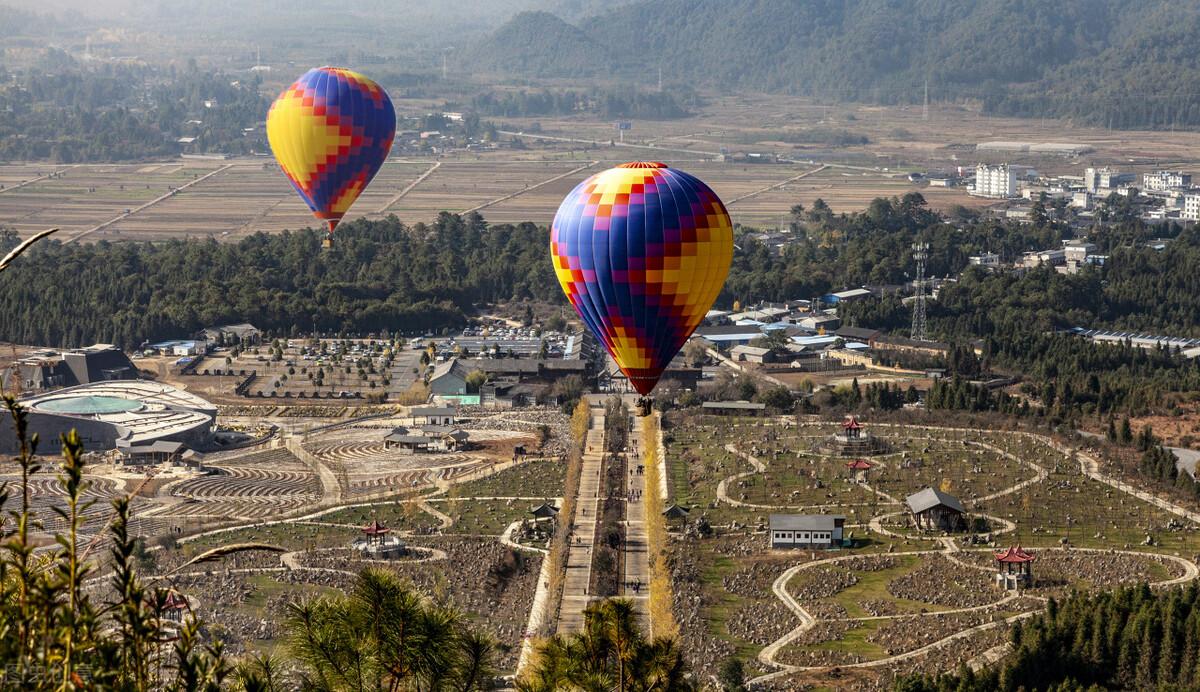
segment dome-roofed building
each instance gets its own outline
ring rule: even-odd
[[[166,384],[143,380],[119,380],[71,387],[19,400],[28,412],[29,433],[37,432],[43,441],[56,440],[60,434],[76,429],[87,451],[100,451],[118,448],[131,459],[140,451],[165,449],[165,445],[153,446],[161,442],[181,443],[192,447],[206,444],[211,438],[217,412],[216,406],[195,395]],[[11,453],[16,451],[15,435],[10,426],[0,426],[0,451]]]

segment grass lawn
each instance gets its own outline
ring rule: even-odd
[[[530,501],[517,500],[511,501],[495,500],[449,499],[431,503],[435,507],[453,518],[455,523],[445,532],[453,534],[469,534],[500,535],[508,525],[514,521],[533,517],[529,512],[533,505]]]
[[[389,502],[389,503],[360,507],[345,508],[320,516],[316,521],[357,526],[364,526],[374,519],[388,527],[400,531],[426,531],[440,525],[438,520],[424,511],[414,502]]]
[[[454,485],[454,493],[461,497],[535,497],[556,498],[562,495],[565,478],[565,463],[554,460],[525,462],[487,477]]]
[[[887,652],[879,645],[866,640],[866,637],[875,632],[883,621],[865,621],[848,630],[841,638],[799,647],[801,650],[816,651],[822,650],[847,653],[857,655],[869,660],[876,660],[888,656]]]

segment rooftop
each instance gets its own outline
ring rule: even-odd
[[[410,408],[410,417],[454,416],[457,410],[453,407],[420,406]]]
[[[1006,563],[1023,563],[1035,561],[1035,556],[1023,550],[1018,544],[1017,546],[1010,546],[1006,551],[994,554],[997,562]]]
[[[216,406],[198,396],[165,384],[144,380],[113,380],[70,387],[24,399],[20,401],[28,409],[46,414],[95,420],[119,427],[119,439],[126,444],[149,442],[168,436],[186,432],[203,425],[210,425],[216,414]],[[103,406],[87,408],[86,402],[102,402]],[[117,406],[117,401],[128,402]]]
[[[833,531],[837,526],[838,519],[844,522],[845,515],[808,515],[770,514],[769,521],[771,530]]]
[[[760,411],[766,408],[765,404],[746,401],[731,401],[727,402],[706,402],[702,403],[702,409],[710,409],[751,410]]]
[[[906,502],[913,513],[919,513],[937,506],[944,506],[961,513],[965,513],[965,509],[957,498],[934,488],[927,488],[907,497]]]

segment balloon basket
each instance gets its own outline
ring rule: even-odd
[[[332,247],[332,238],[327,236],[322,241],[322,248],[327,250]]]
[[[653,407],[653,399],[649,397],[643,396],[638,399],[636,404],[637,408],[637,415],[640,417],[645,417],[650,415]]]

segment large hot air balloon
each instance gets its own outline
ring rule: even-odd
[[[272,105],[266,121],[268,139],[274,155],[293,186],[317,218],[327,222],[330,234],[382,165],[389,153],[394,139],[396,120],[393,106],[386,92],[374,81],[358,73],[343,68],[321,67],[310,70],[282,92]]]
[[[662,373],[704,317],[721,290],[731,264],[733,249],[732,226],[727,210],[715,193],[699,179],[658,162],[633,162],[600,172],[580,183],[562,202],[554,219],[551,234],[551,253],[557,277],[570,302],[641,395],[646,396],[654,387]]]

